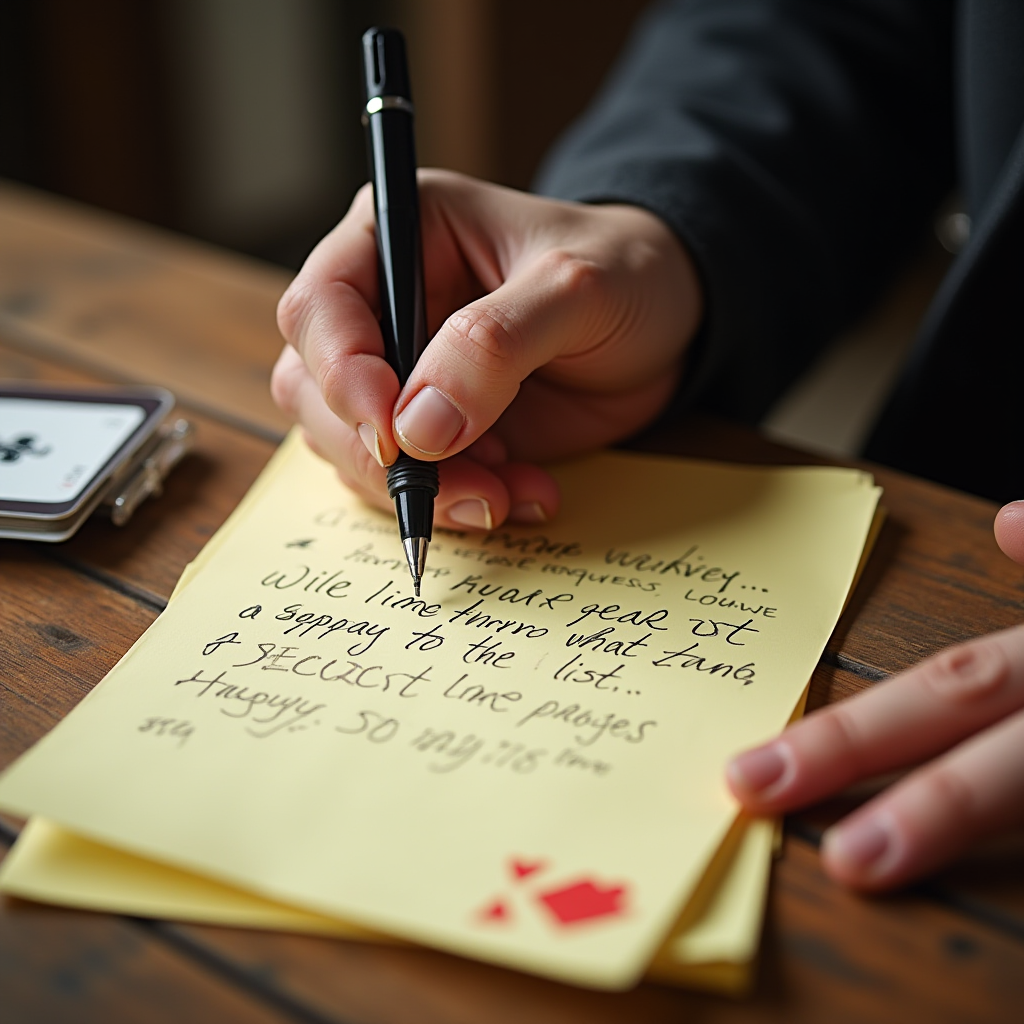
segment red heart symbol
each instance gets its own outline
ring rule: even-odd
[[[541,870],[546,866],[546,862],[542,860],[529,861],[518,858],[511,858],[511,867],[515,880],[518,881]]]

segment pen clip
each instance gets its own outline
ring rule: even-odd
[[[362,37],[364,80],[367,104],[375,98],[403,99],[411,105],[412,100],[404,37],[399,30],[375,27],[367,30]],[[367,113],[376,112],[368,109]]]

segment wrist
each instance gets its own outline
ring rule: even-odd
[[[698,332],[704,318],[705,302],[704,289],[694,258],[677,233],[660,216],[638,205],[618,203],[601,204],[600,209],[616,221],[619,236],[630,241],[623,248],[622,258],[632,264],[635,272],[654,275],[654,281],[673,295],[672,304],[678,317],[676,327],[686,348]]]

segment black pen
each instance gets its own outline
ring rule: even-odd
[[[367,151],[374,196],[382,330],[386,358],[404,387],[427,342],[422,253],[411,96],[404,38],[398,30],[371,28],[362,37],[366,103],[363,122],[367,130]],[[395,503],[399,529],[417,597],[419,593],[432,531],[434,498],[438,492],[437,463],[419,461],[402,452],[387,472],[388,492]]]

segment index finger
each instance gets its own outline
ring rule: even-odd
[[[377,433],[381,456],[387,465],[398,455],[390,430],[379,429],[391,421],[391,411],[399,392],[398,378],[384,359],[384,348],[376,311],[378,303],[377,258],[372,199],[369,186],[363,186],[342,222],[319,243],[282,297],[278,307],[278,324],[285,339],[299,351],[332,412],[354,429],[369,423]]]
[[[1009,557],[1020,564],[1024,564],[1024,501],[1013,501],[1002,507],[997,514],[994,523],[994,532],[996,540],[1001,550]]]
[[[770,743],[737,756],[726,769],[729,785],[745,807],[757,813],[775,813],[813,802],[864,778],[920,762],[1024,706],[1024,627],[1017,627],[945,651],[858,696],[808,716]]]

